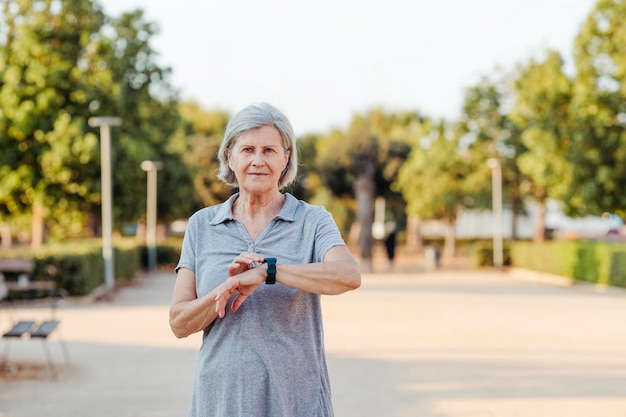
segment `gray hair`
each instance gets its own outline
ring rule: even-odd
[[[289,160],[285,169],[280,177],[278,185],[279,189],[288,185],[295,180],[297,173],[297,152],[295,135],[292,127],[285,114],[273,106],[267,103],[256,103],[248,106],[237,113],[231,118],[226,127],[224,138],[218,151],[218,157],[220,164],[218,178],[228,184],[234,187],[238,187],[238,182],[233,171],[230,168],[228,162],[228,155],[232,150],[238,138],[244,134],[250,131],[263,126],[270,126],[276,128],[282,137],[283,147],[289,154]]]

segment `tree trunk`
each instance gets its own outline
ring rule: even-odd
[[[374,219],[374,199],[375,195],[374,170],[373,162],[368,161],[361,174],[355,182],[354,186],[357,203],[357,219],[360,225],[359,242],[361,253],[362,268],[366,272],[372,271],[372,258],[373,244],[372,227]]]
[[[515,241],[516,239],[517,241],[518,233],[517,226],[518,216],[517,203],[515,200],[512,202],[511,211],[511,240]]]
[[[350,248],[351,247],[355,247],[359,246],[360,226],[360,225],[357,218],[357,221],[354,221],[351,225],[348,239]]]
[[[35,202],[32,207],[33,213],[32,230],[31,249],[39,249],[42,245],[44,241],[45,228],[44,223],[44,208],[41,203]]]
[[[7,249],[9,249],[12,245],[12,240],[11,229],[9,225],[5,223],[1,223],[0,226],[0,239],[2,243],[2,248]]]
[[[445,236],[444,241],[443,258],[448,260],[452,260],[455,256],[455,247],[456,243],[455,230],[455,223],[451,221],[447,221],[446,235]]]
[[[536,242],[544,242],[545,238],[545,223],[546,203],[545,199],[538,201],[537,216],[535,220],[535,227],[533,241]]]
[[[90,237],[97,237],[101,236],[101,221],[100,214],[96,211],[92,209],[89,212],[87,220],[87,228],[90,232]]]
[[[421,220],[418,216],[410,215],[407,219],[407,231],[406,246],[408,251],[415,252],[421,252],[423,249],[423,242],[421,234]]]

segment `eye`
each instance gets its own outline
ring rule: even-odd
[[[242,152],[247,153],[253,152],[253,148],[251,147],[244,147],[243,149],[242,147]]]
[[[265,148],[265,153],[269,154],[273,154],[277,152],[276,151],[274,148]]]

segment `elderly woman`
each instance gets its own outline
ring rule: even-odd
[[[320,295],[334,295],[358,288],[361,280],[358,264],[347,248],[330,213],[322,207],[310,205],[281,190],[295,179],[297,172],[297,151],[293,130],[285,115],[273,106],[263,103],[245,107],[230,120],[218,154],[220,162],[219,178],[240,191],[223,203],[202,209],[190,217],[184,239],[170,311],[170,324],[173,332],[179,339],[203,330],[203,341],[199,353],[189,416],[320,417],[334,416],[324,348]]]

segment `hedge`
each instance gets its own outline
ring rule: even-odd
[[[529,269],[563,276],[578,280],[607,285],[626,287],[626,243],[590,241],[549,241],[541,243],[525,242],[514,242],[510,244],[512,266]]]
[[[474,244],[472,248],[474,263],[474,267],[494,266],[493,247],[492,243],[486,243],[483,242]],[[507,245],[503,245],[503,266],[510,266],[512,261],[511,262],[511,257],[510,248],[507,243]]]
[[[157,268],[168,270],[173,270],[180,258],[182,245],[182,238],[170,238],[158,243],[156,247]],[[148,250],[146,245],[140,245],[141,259],[141,265],[144,269],[148,267]]]
[[[29,249],[13,249],[0,251],[0,257],[7,258],[26,258],[35,260],[35,269],[31,280],[54,280],[58,288],[67,291],[68,295],[77,296],[87,295],[100,286],[104,284],[104,262],[102,256],[102,248],[100,240],[85,240],[75,242],[51,244],[34,251]],[[140,249],[131,238],[113,241],[113,250],[116,281],[128,281],[135,277],[140,268]]]

